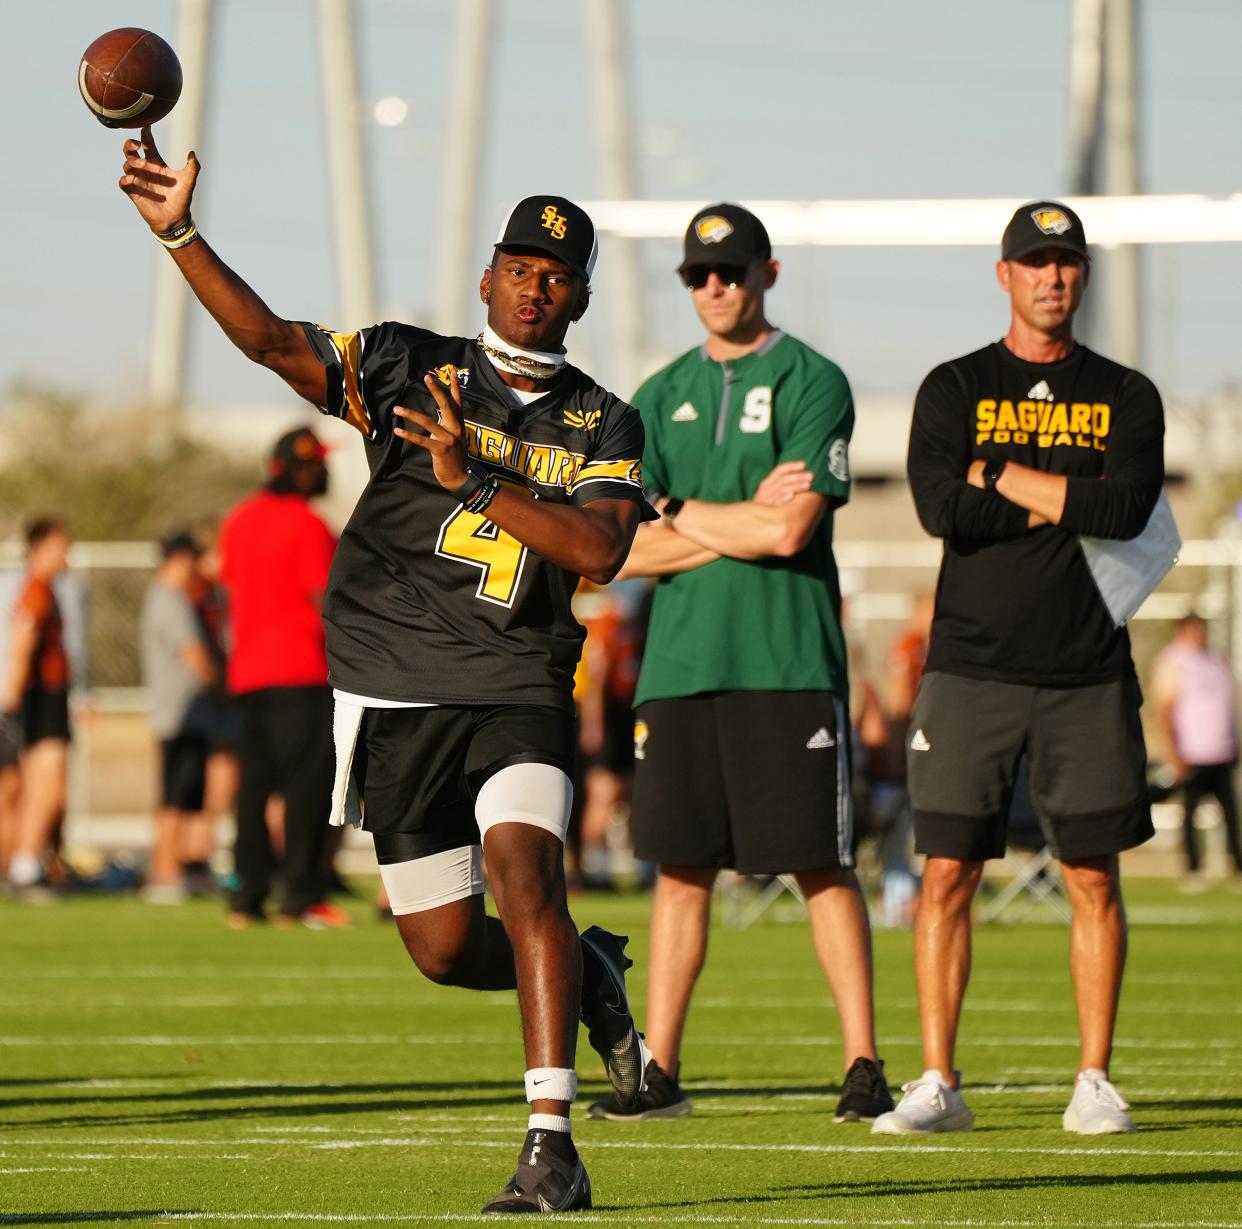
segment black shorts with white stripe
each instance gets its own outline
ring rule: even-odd
[[[830,691],[732,691],[646,701],[637,710],[635,730],[635,778],[632,829],[637,856],[665,865],[729,868],[757,875],[854,866],[856,842],[850,778],[849,724],[842,700]]]

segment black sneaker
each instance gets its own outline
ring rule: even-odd
[[[658,1118],[679,1118],[692,1115],[692,1105],[680,1088],[677,1079],[667,1075],[652,1058],[647,1064],[645,1074],[645,1087],[634,1104],[626,1104],[616,1096],[591,1104],[587,1112],[587,1118],[619,1121],[633,1121]]]
[[[836,1108],[834,1119],[835,1123],[871,1121],[894,1108],[894,1101],[884,1078],[882,1061],[859,1057],[854,1061],[846,1075],[840,1100]]]
[[[519,1157],[517,1170],[507,1185],[482,1209],[482,1213],[540,1213],[582,1210],[593,1207],[590,1179],[569,1135],[556,1132],[532,1129],[528,1131]]]
[[[589,1043],[602,1057],[609,1080],[621,1105],[635,1105],[645,1086],[644,1077],[649,1055],[632,1017],[626,992],[624,974],[634,963],[624,952],[628,939],[593,925],[580,936],[583,959],[582,992],[580,1018],[587,1025]]]

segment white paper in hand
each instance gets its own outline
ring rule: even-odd
[[[1116,627],[1124,626],[1175,565],[1182,543],[1167,497],[1162,490],[1145,528],[1136,538],[1129,540],[1113,540],[1081,536],[1080,542],[1090,570]]]

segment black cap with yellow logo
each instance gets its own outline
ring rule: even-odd
[[[771,259],[771,243],[764,224],[752,213],[739,205],[728,203],[719,203],[700,210],[691,221],[684,236],[684,259],[677,272],[698,265],[734,264],[748,266],[757,260]]]
[[[594,224],[583,209],[566,198],[555,196],[530,196],[515,204],[505,219],[495,242],[494,248],[510,248],[517,247],[534,249],[559,259],[589,282],[598,254],[598,238]]]
[[[1003,234],[1001,245],[1002,260],[1015,260],[1042,248],[1057,248],[1073,251],[1085,259],[1089,258],[1083,225],[1076,213],[1066,205],[1055,201],[1038,201],[1025,203],[1014,213]]]

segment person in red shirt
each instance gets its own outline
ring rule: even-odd
[[[285,799],[285,845],[281,868],[283,895],[276,918],[287,925],[298,918],[310,926],[345,925],[345,914],[325,901],[321,871],[333,778],[332,708],[321,606],[337,539],[309,503],[327,491],[326,448],[311,430],[303,428],[285,434],[274,444],[266,486],[232,510],[220,530],[221,580],[227,592],[232,641],[227,667],[228,689],[236,697],[241,723],[235,866],[237,880],[229,923],[237,929],[263,919],[274,862],[264,814],[270,797],[280,794]]]
[[[42,858],[65,808],[70,730],[68,705],[69,665],[64,643],[63,625],[52,582],[66,569],[71,537],[63,525],[52,519],[39,519],[27,527],[28,571],[12,615],[9,658],[0,691],[0,740],[3,757],[11,762],[20,755],[21,787],[16,839],[9,867],[9,878],[17,893],[38,893],[44,876]]]

